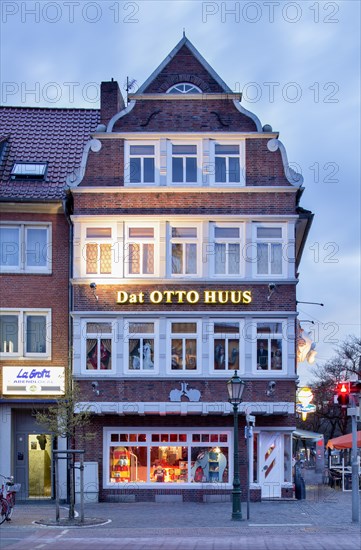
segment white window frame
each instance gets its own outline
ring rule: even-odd
[[[167,140],[167,185],[174,187],[191,187],[200,186],[202,181],[202,166],[203,144],[202,140]],[[173,176],[172,161],[173,157],[172,148],[173,145],[178,146],[187,145],[191,145],[196,146],[198,152],[194,155],[192,154],[174,155],[178,158],[183,158],[183,182],[173,182]],[[197,182],[186,182],[186,171],[185,166],[187,157],[196,158],[197,170]]]
[[[47,360],[51,359],[51,339],[52,335],[51,314],[51,309],[28,308],[18,309],[12,309],[2,308],[0,311],[0,316],[3,315],[16,316],[18,319],[18,352],[10,351],[4,352],[3,341],[1,344],[3,351],[0,352],[0,358],[3,359],[28,359],[26,360],[37,359]],[[45,344],[46,348],[44,352],[26,352],[27,340],[27,316],[37,316],[45,317],[45,328],[46,332],[45,337]],[[5,344],[8,350],[8,343]]]
[[[245,355],[244,344],[244,319],[234,318],[212,318],[206,326],[212,329],[211,331],[207,330],[207,335],[209,339],[210,372],[212,375],[230,377],[233,371],[244,372],[244,366],[245,362],[244,359]],[[222,369],[215,369],[214,364],[215,360],[214,353],[214,341],[218,339],[232,340],[237,339],[239,344],[239,365],[237,369],[228,368]],[[220,323],[232,323],[230,324],[238,323],[238,333],[214,333],[214,325]],[[226,350],[226,359],[228,351]]]
[[[124,276],[130,278],[150,278],[159,276],[160,262],[160,240],[159,223],[155,223],[151,221],[149,222],[129,222],[125,224],[124,241]],[[129,248],[130,244],[153,244],[154,248],[154,273],[147,274],[145,273],[134,274],[129,272],[129,262],[128,260],[130,255]],[[129,229],[133,228],[152,228],[154,231],[154,238],[129,238]],[[140,253],[140,266],[142,269],[143,254],[141,246]]]
[[[284,254],[287,236],[287,224],[281,222],[279,223],[264,222],[262,223],[254,223],[252,228],[253,230],[253,242],[255,245],[255,257],[253,260],[253,274],[255,278],[271,279],[278,279],[287,277],[287,262]],[[271,259],[272,255],[270,251],[272,244],[281,244],[282,260],[282,272],[279,274],[271,274]],[[268,244],[268,273],[264,274],[258,274],[258,244]],[[257,228],[277,228],[281,229],[282,235],[281,237],[257,237]]]
[[[81,272],[83,277],[92,278],[110,278],[116,276],[122,276],[122,274],[119,275],[118,270],[121,265],[120,250],[119,243],[117,242],[116,225],[105,220],[103,223],[99,222],[94,223],[88,222],[83,224],[81,230]],[[111,274],[100,273],[100,244],[111,244]],[[87,273],[87,244],[97,244],[97,267],[98,265],[97,273]],[[87,229],[111,229],[111,237],[87,237]]]
[[[113,375],[116,370],[116,320],[112,318],[86,318],[81,320],[81,343],[80,347],[81,353],[81,374],[86,374],[93,377],[107,377],[105,376]],[[104,339],[111,339],[111,369],[86,369],[87,361],[87,339],[91,337],[87,333],[87,323],[98,324],[111,324],[111,336],[103,335],[97,335],[97,340]]]
[[[245,258],[244,260],[245,232],[244,223],[211,222],[210,225],[210,242],[212,243],[213,251],[213,257],[208,253],[208,262],[210,259],[210,269],[209,269],[211,277],[219,279],[240,278],[245,277]],[[228,260],[228,250],[229,244],[239,244],[240,254],[239,270],[237,274],[227,273],[229,271]],[[226,244],[226,273],[220,274],[216,274],[216,244]],[[234,228],[239,229],[239,238],[217,237],[215,235],[216,228],[232,229]]]
[[[155,141],[156,140],[124,140],[124,187],[150,187],[159,185],[160,159],[160,144],[159,140]],[[142,181],[137,183],[130,182],[130,157],[131,159],[130,150],[130,146],[154,146],[154,182],[146,182]],[[153,157],[153,155],[139,155],[140,158],[146,158]],[[144,173],[142,168],[142,174]],[[142,180],[144,179],[142,176]]]
[[[246,139],[228,141],[220,139],[218,140],[210,140],[210,168],[213,164],[213,169],[210,174],[210,186],[231,187],[243,187],[246,183],[246,167],[245,163],[246,153],[245,154],[246,143]],[[239,155],[231,154],[223,155],[221,156],[226,156],[226,164],[227,168],[226,173],[226,182],[220,182],[216,181],[216,157],[221,155],[216,155],[215,148],[216,145],[220,145],[224,146],[231,145],[239,145]],[[239,158],[240,180],[239,182],[229,182],[229,157]]]
[[[123,338],[124,344],[124,372],[135,377],[152,376],[159,374],[159,322],[157,319],[149,318],[140,318],[134,317],[132,318],[124,318],[124,334]],[[129,369],[129,339],[154,339],[154,345],[153,356],[154,368],[152,369],[141,368],[137,369]],[[133,333],[129,332],[130,323],[137,323],[141,324],[149,323],[153,323],[154,327],[153,333]]]
[[[19,248],[18,252],[19,256],[19,261],[17,266],[12,266],[0,265],[0,273],[4,273],[45,274],[51,274],[52,270],[52,223],[26,222],[17,222],[5,221],[0,224],[0,228],[19,229]],[[34,266],[27,266],[27,231],[30,229],[40,229],[46,231],[46,265],[38,267]]]
[[[202,372],[202,323],[201,319],[195,319],[187,317],[189,318],[171,318],[167,319],[167,333],[166,340],[167,344],[166,357],[166,373],[175,376],[199,376]],[[196,340],[196,369],[186,369],[183,363],[181,369],[171,369],[172,355],[172,339],[178,339],[182,340],[189,339]],[[196,333],[172,333],[172,323],[189,323],[196,324]],[[182,356],[182,364],[184,359]]]
[[[288,348],[287,343],[288,331],[287,320],[274,318],[270,319],[266,318],[258,318],[252,320],[252,328],[253,335],[252,339],[253,343],[252,348],[252,360],[253,372],[261,376],[268,375],[273,377],[280,374],[284,375],[287,371],[288,355]],[[269,368],[265,369],[257,369],[257,358],[258,340],[263,340],[269,340],[268,347],[268,364]],[[271,347],[270,343],[271,339],[282,340],[282,362],[281,369],[272,369],[272,364]],[[257,333],[257,328],[260,323],[264,324],[269,323],[269,324],[276,323],[281,325],[281,332],[275,333]]]
[[[175,279],[188,278],[186,279],[197,278],[201,276],[201,260],[202,252],[201,248],[203,240],[202,228],[202,224],[198,222],[191,223],[191,221],[187,223],[183,222],[168,222],[167,232],[168,236],[167,272],[169,278]],[[172,244],[196,244],[196,273],[189,274],[185,273],[185,258],[184,251],[185,247],[183,245],[182,268],[182,273],[172,273]],[[195,228],[197,231],[197,237],[172,237],[172,229],[177,227],[182,228]]]
[[[171,86],[167,91],[166,93],[172,93],[172,90],[176,90],[178,94],[183,94],[185,95],[195,93],[203,93],[201,89],[197,86],[189,82],[181,82]],[[188,91],[185,91],[185,85],[192,86],[190,87],[194,88]],[[183,92],[180,88],[183,87]]]
[[[120,489],[130,486],[134,486],[135,481],[119,483],[110,481],[110,448],[118,446],[124,447],[141,446],[147,448],[147,482],[138,482],[138,487],[157,489],[176,488],[184,488],[198,490],[205,487],[214,488],[214,482],[209,481],[205,482],[195,482],[189,481],[191,478],[191,461],[190,456],[192,447],[223,447],[228,449],[228,483],[218,482],[220,487],[228,489],[232,487],[233,473],[233,433],[230,427],[208,428],[203,427],[198,429],[196,427],[176,428],[170,427],[166,429],[163,427],[128,429],[120,429],[115,426],[113,427],[103,427],[103,489],[111,489],[115,488]],[[188,451],[188,481],[184,482],[158,482],[150,481],[150,472],[152,468],[150,459],[151,455],[150,448],[158,446],[175,447],[187,447]],[[111,442],[111,434],[146,434],[146,442]],[[152,442],[152,434],[186,434],[188,439],[184,442]],[[202,435],[206,434],[227,435],[227,442],[192,442],[193,433]]]

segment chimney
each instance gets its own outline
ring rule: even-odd
[[[112,80],[107,82],[101,82],[101,96],[100,100],[101,120],[101,124],[107,124],[112,117],[119,112],[125,108],[124,101],[117,81]]]

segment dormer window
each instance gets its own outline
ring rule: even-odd
[[[166,93],[175,94],[185,94],[202,93],[201,89],[194,85],[189,83],[181,83],[174,85],[168,89]]]
[[[44,179],[47,167],[47,162],[38,162],[34,163],[24,162],[15,162],[12,169],[11,174],[11,178],[18,180],[29,179],[42,180]]]

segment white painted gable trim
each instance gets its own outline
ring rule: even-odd
[[[94,414],[138,415],[142,416],[147,415],[158,415],[162,416],[171,415],[178,415],[182,416],[193,415],[229,415],[233,414],[233,406],[227,402],[81,402],[76,406],[75,413],[85,409]],[[274,415],[281,415],[286,416],[295,412],[295,407],[293,402],[249,402],[239,404],[239,414]]]
[[[203,66],[209,73],[217,83],[221,86],[224,91],[228,93],[232,93],[232,91],[227,85],[219,76],[198,51],[188,39],[185,35],[179,42],[174,48],[162,62],[141,86],[138,91],[135,95],[143,93],[144,91],[149,85],[175,56],[184,45],[186,45],[196,58]]]
[[[288,161],[287,154],[285,147],[279,139],[273,138],[268,141],[267,145],[268,151],[274,152],[280,150],[286,178],[293,186],[297,187],[301,187],[303,183],[304,179],[302,175],[291,168]]]

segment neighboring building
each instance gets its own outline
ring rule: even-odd
[[[233,415],[227,399],[226,383],[236,368],[246,385],[240,410],[256,415],[250,460],[252,498],[292,496],[292,460],[291,435],[295,425],[296,357],[296,290],[298,266],[313,215],[299,207],[303,179],[288,167],[285,150],[270,126],[261,127],[258,118],[241,107],[240,95],[230,90],[185,36],[124,107],[117,82],[102,83],[101,124],[85,149],[81,170],[71,186],[73,205],[71,219],[74,226],[73,273],[73,373],[81,388],[84,404],[92,406],[94,439],[86,444],[86,462],[98,469],[100,499],[173,500],[203,500],[231,492],[233,473]],[[239,432],[241,477],[245,489],[247,465],[243,414]]]
[[[99,110],[26,108],[18,107],[1,107],[0,112],[0,351],[1,380],[0,385],[1,437],[0,473],[6,475],[13,474],[22,485],[20,496],[24,498],[51,497],[53,489],[51,472],[52,438],[35,422],[34,411],[44,409],[64,392],[64,374],[68,372],[69,362],[68,330],[69,320],[69,254],[70,225],[68,219],[68,202],[66,198],[67,176],[80,166],[84,145],[99,122]],[[62,488],[66,482],[63,476]]]

